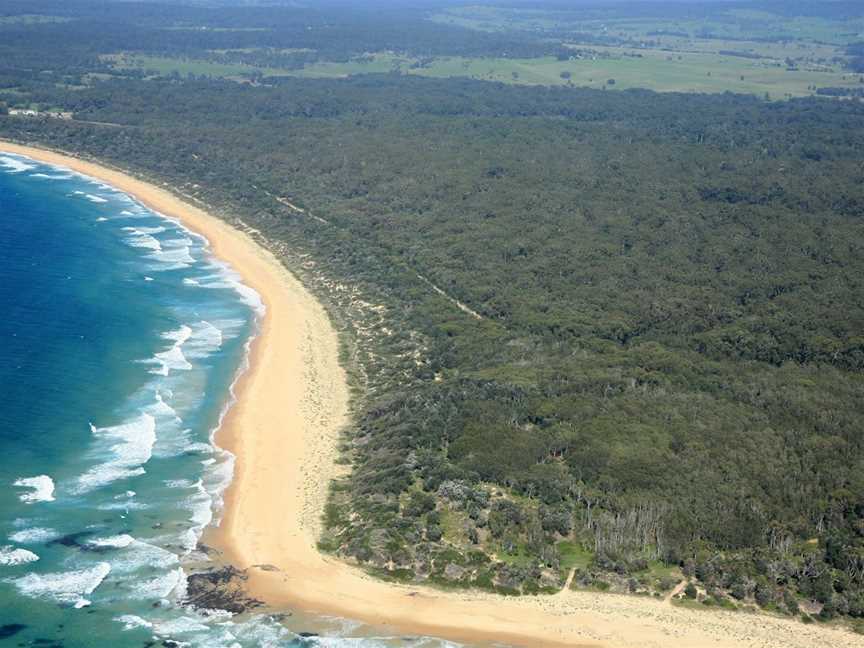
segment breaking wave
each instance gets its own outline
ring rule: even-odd
[[[15,548],[11,546],[2,546],[0,549],[0,565],[7,566],[12,566],[24,564],[39,560],[39,556],[28,550],[19,548]]]
[[[149,461],[156,438],[154,417],[147,413],[143,413],[133,419],[116,426],[98,428],[91,423],[91,431],[99,446],[97,451],[108,456],[106,460],[92,467],[78,479],[76,491],[80,494],[86,493],[117,480],[142,475],[145,471],[142,465]]]
[[[20,493],[19,498],[22,502],[29,503],[54,501],[55,484],[51,477],[43,475],[26,478],[20,478],[13,482],[13,486],[30,489],[30,492]]]
[[[31,573],[19,578],[6,580],[13,585],[24,595],[34,598],[42,598],[69,605],[79,608],[90,605],[90,601],[84,597],[93,593],[111,571],[111,565],[106,562],[101,562],[90,568],[64,572],[40,574]]]
[[[18,173],[24,171],[35,169],[36,165],[27,163],[22,158],[5,155],[0,155],[0,165],[10,173]]]

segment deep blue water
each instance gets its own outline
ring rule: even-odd
[[[205,241],[104,184],[61,168],[40,164],[23,157],[0,154],[0,392],[4,395],[0,427],[0,646],[113,647],[160,645],[167,639],[192,646],[393,645],[441,645],[431,640],[371,639],[361,626],[340,620],[315,619],[329,639],[304,640],[266,615],[236,618],[193,611],[180,605],[186,582],[185,563],[206,558],[195,551],[201,531],[220,510],[220,494],[230,480],[233,456],[214,447],[210,439],[230,398],[230,386],[242,367],[260,308],[257,295],[241,284],[235,273],[209,255]]]

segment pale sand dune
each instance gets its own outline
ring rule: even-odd
[[[499,641],[529,646],[603,646],[612,648],[864,648],[864,638],[838,629],[761,615],[681,609],[666,602],[626,596],[568,591],[555,596],[510,598],[482,593],[449,593],[423,587],[397,586],[373,579],[357,569],[319,553],[315,546],[328,480],[338,472],[335,462],[339,429],[346,420],[348,393],[344,374],[338,363],[338,339],[323,309],[269,252],[255,244],[247,235],[158,188],[111,169],[39,149],[0,143],[0,149],[56,164],[60,164],[110,183],[164,214],[174,217],[209,239],[214,253],[234,266],[262,296],[268,308],[261,334],[254,345],[251,367],[238,386],[238,401],[226,420],[218,441],[238,454],[238,473],[227,495],[225,520],[213,537],[234,563],[250,571],[249,592],[273,605],[344,616],[389,628],[395,633],[431,634],[466,641]],[[279,571],[263,570],[253,565],[273,565]]]

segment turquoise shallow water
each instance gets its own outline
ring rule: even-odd
[[[301,638],[291,628],[264,614],[240,617],[192,610],[181,605],[186,581],[185,563],[206,558],[194,551],[201,532],[220,512],[220,495],[231,479],[233,457],[212,445],[211,438],[230,399],[230,386],[243,366],[261,305],[257,295],[241,283],[235,272],[208,254],[206,241],[110,187],[80,175],[19,156],[0,154],[0,387],[4,396],[0,430],[0,646],[84,647],[88,646],[137,647],[167,645],[211,646],[388,645],[439,646],[441,642],[422,638],[370,637],[371,630],[339,619],[315,619],[321,638]]]

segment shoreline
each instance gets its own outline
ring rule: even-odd
[[[235,477],[224,495],[225,507],[220,527],[206,530],[206,540],[222,551],[226,561],[248,571],[247,592],[272,607],[348,617],[401,634],[427,635],[467,642],[500,642],[528,646],[557,646],[623,648],[756,648],[799,648],[864,647],[864,637],[831,626],[809,625],[764,614],[688,609],[644,597],[574,591],[544,596],[508,597],[476,591],[442,591],[423,586],[393,584],[373,578],[360,569],[318,552],[316,544],[329,481],[342,470],[336,463],[340,431],[348,416],[348,386],[339,361],[339,340],[323,308],[285,267],[247,234],[158,187],[111,168],[44,149],[0,141],[0,150],[63,166],[105,182],[208,239],[211,253],[232,266],[247,284],[258,292],[267,309],[250,349],[247,370],[235,381],[235,400],[216,435],[216,444],[236,454]]]

